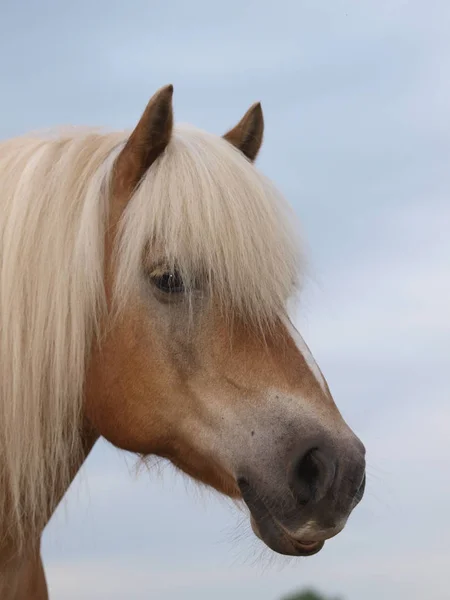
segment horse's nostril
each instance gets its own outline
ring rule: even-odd
[[[297,477],[299,481],[303,484],[308,491],[312,492],[319,476],[319,465],[315,459],[314,454],[317,449],[313,448],[306,453],[304,457],[300,460],[297,466]]]
[[[308,450],[297,462],[293,471],[291,483],[291,487],[299,503],[304,505],[311,501],[317,502],[325,496],[333,481],[335,473],[335,468],[334,461],[327,457],[324,452],[315,447]]]

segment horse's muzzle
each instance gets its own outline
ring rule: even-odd
[[[365,488],[365,449],[356,436],[346,440],[343,446],[323,439],[312,444],[302,445],[292,452],[285,463],[284,470],[286,474],[283,485],[281,478],[277,477],[277,485],[267,485],[268,478],[251,475],[241,475],[237,480],[242,497],[251,512],[253,530],[273,551],[286,555],[299,556],[309,556],[321,551],[325,541],[338,534],[344,527],[351,512],[362,499]]]

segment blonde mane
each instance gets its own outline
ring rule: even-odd
[[[0,261],[0,545],[5,536],[19,544],[40,532],[62,491],[68,486],[80,453],[83,386],[91,344],[106,305],[104,285],[104,238],[107,225],[111,175],[115,158],[127,137],[126,133],[71,132],[55,138],[27,137],[0,143],[1,256]],[[232,146],[220,138],[189,127],[177,127],[168,148],[147,173],[124,212],[116,252],[117,263],[116,298],[119,309],[127,302],[141,279],[144,249],[156,250],[170,266],[176,265],[191,289],[199,273],[205,276],[216,299],[261,322],[280,312],[294,290],[302,261],[290,211],[271,184]]]

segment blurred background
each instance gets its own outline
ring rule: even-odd
[[[135,459],[99,442],[44,535],[43,551],[52,600],[176,600],[245,600],[446,600],[450,594],[450,529],[448,508],[450,485],[450,4],[445,0],[295,0],[289,1],[113,0],[2,0],[0,22],[0,138],[63,124],[132,128],[156,88],[173,82],[176,119],[221,134],[236,123],[253,101],[261,100],[266,118],[266,137],[257,166],[275,181],[299,213],[310,256],[310,275],[294,317],[324,373],[343,415],[367,446],[369,478],[366,496],[342,533],[313,558],[289,560],[271,555],[252,535],[246,515],[216,495],[200,490],[166,465],[136,473]]]

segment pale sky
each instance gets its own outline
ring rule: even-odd
[[[450,384],[450,4],[445,0],[291,0],[164,1],[58,0],[2,0],[0,23],[0,138],[63,124],[133,127],[151,94],[163,84],[174,83],[175,119],[221,134],[238,120],[253,101],[261,100],[265,114],[267,137],[257,165],[274,180],[296,208],[309,248],[311,277],[294,318],[316,357],[347,420],[368,447],[368,490],[345,530],[316,557],[288,561],[270,554],[251,534],[246,516],[219,496],[199,491],[170,468],[133,475],[134,459],[100,442],[44,535],[43,551],[52,600],[211,600],[278,600],[284,594],[309,585],[347,600],[447,600],[450,586]]]

